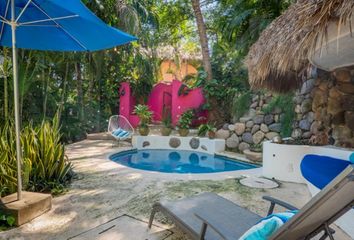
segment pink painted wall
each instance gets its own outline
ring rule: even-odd
[[[184,112],[190,109],[194,109],[198,108],[203,104],[207,101],[206,100],[204,96],[201,88],[194,89],[189,92],[187,96],[182,96],[184,95],[178,96],[178,92],[182,84],[183,83],[177,80],[172,81],[172,121],[175,126],[178,122],[179,116]],[[204,111],[201,116],[207,117],[207,113],[208,112]],[[194,124],[199,124],[199,120],[198,122],[194,122]]]
[[[139,118],[135,115],[133,114],[134,106],[136,105],[136,101],[134,97],[132,96],[132,92],[130,86],[130,84],[126,82],[122,82],[119,92],[120,94],[120,101],[119,114],[122,115],[128,119],[129,121],[133,126],[133,127],[137,127],[139,123]]]
[[[174,80],[171,85],[160,83],[155,86],[154,87],[148,99],[148,103],[147,104],[153,113],[153,120],[158,122],[162,120],[164,105],[170,109],[171,113],[172,124],[175,126],[178,122],[180,115],[184,112],[190,109],[196,109],[206,102],[202,92],[202,88],[193,89],[186,95],[177,96],[182,83],[178,80]],[[120,103],[119,114],[125,116],[135,128],[139,123],[139,118],[133,114],[133,110],[136,103],[135,99],[132,95],[130,84],[126,82],[121,84],[120,93]],[[199,119],[205,119],[203,120],[196,121],[192,124],[198,125],[206,121],[207,115],[207,110],[200,113]]]
[[[164,105],[171,107],[172,103],[172,101],[165,96],[170,95],[171,95],[172,87],[172,85],[162,84],[164,83],[159,83],[153,87],[152,91],[148,99],[148,103],[147,104],[149,107],[152,112],[153,110],[153,120],[159,122],[157,121],[162,121]]]

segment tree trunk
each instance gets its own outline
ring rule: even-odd
[[[104,56],[104,52],[102,51],[98,51],[100,52],[96,52],[93,56],[93,60],[95,65],[96,72],[95,70],[95,82],[98,83],[98,111],[97,118],[98,116],[96,130],[101,131],[101,120],[102,112],[104,108],[104,105],[105,97],[102,90],[103,86],[102,78],[103,70]]]
[[[87,75],[89,79],[88,94],[88,102],[92,104],[94,92],[95,81],[94,76],[94,67],[92,66],[93,64],[93,58],[92,53],[88,53],[87,56],[87,68],[86,66],[87,71]],[[91,106],[91,110],[92,112],[92,108]]]
[[[75,63],[75,67],[77,82],[77,89],[78,97],[77,95],[78,112],[79,116],[78,116],[80,121],[84,119],[83,101],[83,85],[81,69],[81,64],[78,62]]]
[[[210,54],[207,35],[206,32],[206,28],[200,6],[200,0],[191,0],[194,12],[196,19],[200,41],[202,53],[203,61],[203,65],[204,69],[207,74],[207,80],[209,81],[213,79],[212,69],[211,65]],[[225,115],[219,105],[216,98],[208,99],[210,106],[208,121],[214,123],[218,125],[222,124],[225,120]]]
[[[49,77],[51,73],[51,66],[48,71],[48,74],[46,74],[45,70],[43,70],[42,75],[44,81],[43,92],[44,99],[43,100],[43,120],[45,120],[47,115],[47,110],[48,94]]]
[[[200,1],[198,0],[191,0],[194,12],[196,19],[200,41],[202,53],[203,61],[203,65],[204,69],[207,74],[207,80],[211,80],[213,78],[210,58],[210,54],[207,35],[206,32],[206,28],[201,10],[200,5]]]
[[[63,110],[66,103],[67,87],[67,83],[69,71],[69,63],[67,62],[66,64],[64,77],[63,80],[63,90],[59,107],[58,112],[59,110],[58,116],[59,114],[59,119],[61,119]]]

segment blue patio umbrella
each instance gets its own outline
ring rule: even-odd
[[[4,46],[11,47],[13,52],[14,98],[17,156],[18,188],[17,195],[19,201],[21,198],[22,185],[21,174],[21,165],[22,159],[21,155],[20,134],[18,79],[17,48],[56,51],[93,51],[111,48],[120,45],[136,40],[136,38],[115,28],[108,26],[91,12],[80,0],[0,0],[0,45]]]

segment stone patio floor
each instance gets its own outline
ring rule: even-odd
[[[302,206],[309,200],[310,196],[306,186],[302,184],[286,183],[281,183],[279,188],[273,189],[253,189],[240,185],[238,178],[245,173],[238,175],[204,175],[203,177],[192,175],[166,174],[141,171],[125,167],[113,162],[108,159],[109,154],[128,149],[130,147],[112,147],[112,142],[108,140],[103,141],[97,140],[86,140],[75,144],[67,145],[66,154],[73,163],[77,175],[66,194],[53,198],[53,209],[45,214],[20,227],[0,233],[0,239],[22,240],[27,239],[34,240],[95,239],[112,239],[143,240],[147,239],[168,240],[181,240],[188,239],[185,235],[175,228],[161,215],[156,216],[157,224],[151,231],[147,230],[146,223],[153,203],[161,199],[175,199],[204,192],[215,192],[246,208],[261,215],[265,215],[269,205],[260,198],[264,195],[268,195],[285,200],[298,207]],[[117,221],[117,231],[106,235],[102,232],[102,225],[112,220]],[[92,235],[96,230],[103,234],[98,238]],[[338,233],[336,239],[348,239],[343,235]]]

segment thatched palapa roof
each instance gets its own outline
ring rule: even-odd
[[[279,17],[270,24],[262,33],[259,39],[251,48],[246,61],[249,71],[249,80],[252,87],[257,88],[266,88],[278,92],[285,92],[298,88],[302,82],[301,72],[309,63],[309,59],[314,52],[325,45],[328,39],[327,34],[328,27],[333,23],[337,24],[339,34],[342,26],[349,27],[351,33],[351,25],[354,8],[354,0],[300,0],[293,4]]]
[[[187,50],[182,46],[178,47],[174,47],[170,45],[164,45],[160,46],[155,49],[157,57],[160,59],[169,60],[175,60],[177,56],[182,60],[195,60],[200,61],[202,60],[202,56],[201,51],[197,49],[193,51],[189,50]],[[140,48],[140,52],[146,54],[144,55],[152,56],[152,49],[144,48]]]

